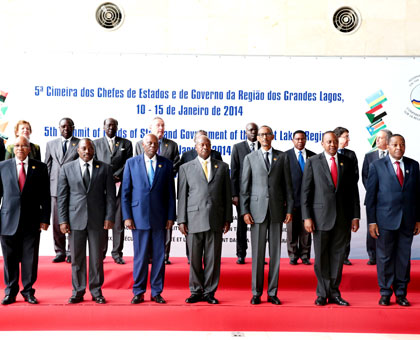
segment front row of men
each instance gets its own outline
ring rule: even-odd
[[[345,156],[337,153],[338,139],[334,132],[330,131],[323,134],[322,143],[325,152],[306,159],[301,186],[300,204],[303,223],[306,231],[314,234],[315,272],[318,280],[316,305],[334,304],[347,305],[339,290],[349,230],[358,231],[360,215],[359,197],[353,162]],[[413,235],[420,233],[420,198],[419,163],[404,156],[405,142],[401,135],[391,135],[388,147],[389,155],[370,164],[367,182],[366,206],[370,235],[377,240],[376,258],[381,298],[378,304],[389,305],[391,294],[395,294],[397,303],[404,306],[410,305],[406,297],[410,273],[410,252]],[[78,158],[61,167],[57,193],[57,219],[62,233],[70,233],[73,293],[68,303],[82,302],[86,288],[86,240],[89,245],[89,289],[94,302],[105,303],[101,288],[104,280],[103,267],[103,253],[107,230],[114,226],[116,197],[115,178],[111,166],[93,159],[95,153],[93,142],[83,138],[77,147]],[[210,140],[204,135],[196,139],[197,158],[181,166],[179,171],[178,214],[179,229],[187,238],[190,254],[190,297],[185,301],[192,304],[201,300],[216,305],[215,293],[219,282],[222,241],[222,233],[228,231],[232,220],[231,187],[228,164],[210,157],[211,147]],[[148,273],[149,253],[152,257],[151,282],[151,300],[165,304],[163,296],[165,231],[172,228],[175,218],[175,195],[172,162],[156,154],[160,143],[155,135],[149,134],[142,141],[144,154],[126,161],[121,192],[122,215],[125,226],[133,231],[134,247],[134,269],[133,304],[144,302]],[[6,289],[2,304],[14,303],[19,289],[19,262],[21,266],[24,299],[30,303],[37,303],[32,286],[36,280],[40,230],[48,228],[51,207],[49,179],[46,164],[28,159],[29,140],[20,136],[15,143],[15,158],[0,163],[1,193],[2,199],[0,233],[3,253]],[[241,216],[251,227],[252,265],[252,304],[260,304],[263,287],[265,248],[268,234],[270,261],[268,283],[268,302],[280,304],[277,294],[282,223],[291,223],[294,209],[298,206],[294,203],[293,182],[288,155],[270,147],[274,136],[270,127],[262,126],[258,131],[259,151],[247,154],[243,160],[238,203]],[[300,163],[302,153],[291,155]]]

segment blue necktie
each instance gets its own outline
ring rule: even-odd
[[[302,153],[302,151],[299,151],[298,161],[301,168],[302,172],[304,171],[305,163]]]
[[[152,186],[154,178],[154,171],[153,167],[152,163],[153,165],[153,160],[150,160],[149,162],[148,177],[150,186]]]

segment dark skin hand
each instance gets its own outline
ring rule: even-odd
[[[188,228],[187,224],[182,223],[180,224],[179,225],[179,229],[181,233],[185,236],[187,236],[188,232]],[[225,222],[223,230],[225,235],[229,230],[230,228],[230,222]]]
[[[254,220],[251,214],[249,213],[248,213],[243,216],[245,224],[254,224]],[[285,219],[283,223],[287,224],[291,222],[292,220],[292,214],[287,213]]]
[[[379,235],[379,229],[377,224],[375,223],[371,224],[369,224],[369,232],[372,238],[377,239]],[[420,222],[416,222],[413,233],[416,236],[420,234]]]

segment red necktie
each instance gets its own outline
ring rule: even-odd
[[[404,179],[400,166],[400,162],[398,161],[397,161],[395,163],[397,167],[396,172],[397,177],[402,188],[403,185]]]
[[[18,180],[20,191],[22,192],[25,183],[26,177],[26,176],[24,168],[24,163],[22,162],[20,163],[21,167],[19,171],[19,176]]]
[[[337,179],[338,175],[336,162],[334,157],[331,157],[331,162],[332,160],[331,167],[331,173],[332,179],[334,183],[335,187],[337,187]]]

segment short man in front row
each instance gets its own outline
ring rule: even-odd
[[[94,141],[95,153],[95,158],[112,166],[113,178],[116,186],[120,186],[122,181],[124,168],[126,161],[133,156],[132,143],[127,139],[117,136],[118,126],[118,120],[111,118],[109,118],[104,121],[104,127],[105,136]],[[124,226],[122,221],[121,202],[121,190],[118,190],[116,201],[116,208],[115,223],[112,230],[113,240],[113,247],[111,253],[115,263],[120,264],[125,264],[123,257],[124,235]],[[104,252],[104,259],[106,255],[108,247],[108,232],[106,232],[106,238]]]
[[[286,153],[274,149],[271,145],[274,135],[272,129],[267,126],[262,126],[258,131],[258,140],[261,145],[261,149],[246,156],[244,160],[241,184],[240,201],[240,209],[246,224],[251,224],[252,268],[252,295],[251,304],[260,304],[264,285],[264,268],[266,245],[268,236],[270,260],[269,264],[267,301],[277,305],[281,303],[277,295],[281,250],[280,252],[282,227],[283,223],[288,223],[292,221],[293,198],[293,190],[288,157]]]
[[[26,137],[21,136],[16,139],[14,146],[15,157],[0,163],[0,182],[1,214],[0,235],[4,264],[5,296],[1,303],[7,305],[15,302],[19,289],[19,265],[20,263],[23,289],[21,293],[25,301],[34,304],[38,303],[34,295],[35,291],[33,286],[37,278],[39,245],[40,239],[40,230],[47,230],[50,222],[50,210],[51,206],[48,171],[45,164],[33,159],[29,159],[30,143]]]
[[[305,148],[306,142],[306,136],[305,132],[301,130],[298,130],[293,133],[293,140],[294,147],[286,152],[289,158],[293,189],[294,206],[293,209],[293,221],[287,225],[287,245],[288,253],[291,265],[297,265],[298,258],[300,258],[303,264],[310,265],[311,245],[311,234],[307,232],[304,226],[302,218],[300,201],[302,178],[305,165],[308,158],[315,155],[315,153]]]
[[[331,303],[348,307],[348,302],[342,299],[339,287],[341,280],[346,246],[350,228],[354,233],[359,229],[360,208],[357,182],[355,177],[354,164],[349,158],[337,153],[338,139],[334,132],[328,131],[323,134],[321,143],[324,148],[324,152],[309,158],[306,163],[302,181],[301,196],[301,209],[305,227],[307,231],[313,233],[313,239],[315,254],[315,273],[318,281],[316,293],[317,297],[314,304],[321,306]]]
[[[260,147],[260,143],[257,141],[258,127],[255,123],[248,123],[245,128],[245,132],[248,140],[235,144],[232,149],[231,160],[231,172],[232,194],[232,203],[236,206],[237,214],[236,250],[237,264],[245,264],[246,252],[248,247],[247,240],[247,225],[244,221],[241,214],[240,209],[239,197],[240,193],[240,186],[243,167],[243,163],[245,156],[254,151],[257,151]]]
[[[200,136],[196,141],[196,148],[198,155],[196,159],[185,164],[180,167],[178,189],[178,221],[179,229],[187,238],[190,254],[190,264],[189,287],[192,295],[186,299],[186,303],[195,303],[201,301],[206,301],[211,304],[217,304],[218,300],[214,296],[219,283],[222,245],[222,234],[229,230],[232,219],[231,186],[229,175],[229,166],[224,162],[210,158],[211,142],[206,136]]]
[[[371,236],[376,239],[376,253],[378,282],[381,296],[378,304],[386,306],[390,304],[390,298],[394,292],[396,298],[396,303],[402,306],[410,306],[409,302],[406,297],[407,293],[407,286],[410,280],[410,261],[413,236],[420,234],[420,195],[419,162],[404,156],[405,150],[405,141],[403,136],[395,134],[390,137],[388,148],[389,155],[370,164],[367,186],[366,201],[367,217]]]
[[[127,161],[124,173],[122,189],[122,207],[124,223],[127,228],[132,230],[134,251],[133,275],[134,281],[133,290],[134,296],[131,303],[136,304],[143,302],[147,284],[149,261],[150,256],[152,260],[150,277],[151,293],[151,300],[157,303],[166,303],[161,294],[163,289],[165,268],[164,258],[165,254],[165,239],[166,229],[172,228],[175,218],[175,194],[172,162],[156,154],[158,146],[158,139],[154,134],[148,134],[143,140],[143,147],[144,153]]]
[[[70,233],[70,247],[72,263],[72,279],[73,293],[68,302],[72,304],[82,302],[86,288],[86,242],[88,242],[89,250],[89,288],[93,300],[97,303],[102,304],[107,302],[102,294],[102,286],[104,281],[103,256],[105,237],[107,230],[113,227],[115,215],[115,185],[113,180],[112,169],[110,165],[93,159],[94,153],[93,143],[88,137],[80,140],[78,147],[79,158],[63,166],[60,172],[57,203],[60,228],[63,233]]]

